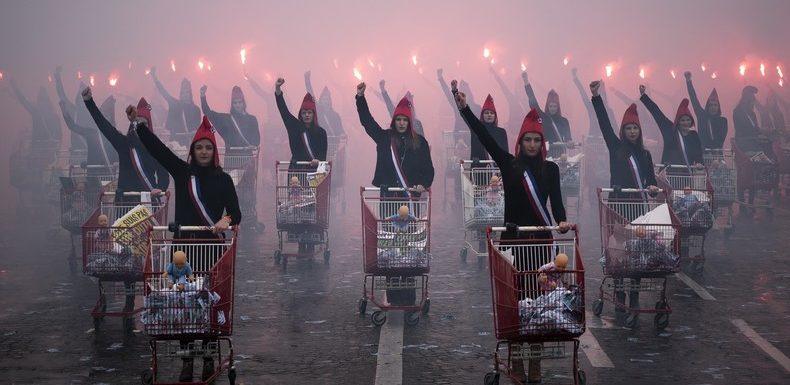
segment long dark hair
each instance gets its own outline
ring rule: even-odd
[[[418,149],[420,145],[420,141],[418,136],[414,130],[411,119],[409,119],[409,125],[407,131],[402,134],[405,135],[405,144],[407,149],[414,150]],[[391,137],[395,138],[400,134],[395,127],[394,118],[390,128]],[[395,140],[396,146],[400,146],[400,141]]]
[[[198,170],[203,170],[210,175],[218,175],[224,172],[220,165],[214,165],[212,160],[212,165],[208,166],[199,166],[196,161],[196,157],[194,155],[194,148],[196,141],[190,145],[189,155],[188,172],[191,176],[192,175],[196,174]],[[218,151],[217,147],[214,145],[214,151]]]

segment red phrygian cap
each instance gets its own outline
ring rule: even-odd
[[[556,115],[561,116],[561,112],[559,94],[553,89],[549,91],[546,101],[546,106],[545,104],[544,112],[548,113],[548,107],[549,103],[556,103],[558,108]]]
[[[214,148],[213,159],[214,167],[219,166],[219,158],[215,135],[215,131],[212,124],[206,116],[203,116],[201,124],[198,128],[192,141],[190,147],[190,151],[187,162],[190,162],[193,155],[194,148],[193,147],[195,143],[199,141],[204,139],[208,139],[212,144]]]
[[[678,108],[674,122],[675,127],[677,127],[680,119],[683,116],[688,116],[692,122],[693,127],[695,123],[693,116],[689,107],[689,103],[690,103],[688,98],[684,98],[681,102]]]
[[[619,136],[621,140],[625,139],[624,133],[624,129],[626,125],[630,124],[634,124],[640,128],[639,138],[638,140],[641,145],[642,141],[641,125],[637,110],[637,104],[632,103],[625,112],[621,122]]]
[[[521,142],[524,136],[528,133],[535,133],[539,134],[543,143],[541,145],[541,160],[546,160],[546,154],[545,139],[542,120],[537,109],[532,108],[529,113],[525,116],[517,138],[514,155],[517,159],[520,155],[521,149]]]
[[[153,132],[154,126],[152,121],[151,112],[152,108],[150,104],[144,99],[146,98],[141,98],[138,103],[137,108],[137,116],[140,116],[146,119],[149,130]]]
[[[313,113],[313,125],[317,125],[318,118],[317,113],[316,104],[315,100],[312,95],[308,91],[304,97],[299,111],[300,115],[299,118],[301,121],[301,110],[311,110]]]
[[[404,116],[408,119],[409,123],[409,129],[411,133],[412,137],[416,137],[416,132],[413,128],[413,112],[412,105],[407,96],[404,96],[399,102],[394,110],[390,127],[394,128],[395,124],[395,118],[400,115]]]
[[[481,109],[481,113],[480,118],[481,122],[483,119],[483,112],[487,110],[491,111],[496,115],[496,109],[492,96],[488,94]],[[495,116],[495,120],[493,124],[498,126],[498,117],[499,116]]]

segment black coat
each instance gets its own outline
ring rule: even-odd
[[[685,165],[686,159],[683,154],[679,140],[682,138],[689,164],[703,163],[703,157],[702,146],[699,135],[696,131],[691,131],[685,136],[679,136],[673,121],[668,118],[648,95],[644,94],[640,99],[651,114],[658,125],[660,131],[662,136],[664,145],[661,162],[662,164]]]
[[[226,149],[226,153],[232,152],[238,153],[238,151],[231,151],[226,148],[235,147],[260,146],[260,133],[257,118],[250,114],[239,114],[234,111],[230,113],[221,113],[211,110],[207,102],[205,95],[201,97],[201,103],[203,114],[205,114],[213,124],[216,130],[225,142]],[[237,131],[234,121],[239,125]]]
[[[505,199],[504,216],[505,223],[511,223],[521,226],[535,226],[542,225],[539,214],[532,207],[522,181],[525,168],[529,167],[536,179],[541,196],[541,203],[545,206],[550,200],[552,216],[557,223],[566,221],[566,213],[564,208],[560,185],[559,168],[556,163],[549,161],[540,161],[536,159],[529,159],[524,156],[516,160],[513,155],[502,149],[483,124],[467,106],[460,111],[463,119],[471,130],[479,139],[499,168],[501,173]],[[518,235],[515,234],[503,234],[504,239],[512,239]]]
[[[231,177],[219,168],[191,166],[172,152],[169,148],[164,145],[159,138],[144,126],[138,126],[137,132],[141,141],[152,155],[170,174],[173,178],[175,187],[175,222],[182,226],[201,226],[205,225],[199,212],[192,200],[189,191],[192,175],[196,175],[203,203],[209,216],[213,222],[208,225],[212,225],[218,221],[226,214],[231,217],[231,225],[238,225],[241,221],[241,212],[235,188]],[[214,238],[209,232],[181,234],[186,237],[193,235],[199,238]]]
[[[80,126],[76,123],[64,107],[62,110],[63,118],[69,130],[81,136],[87,144],[87,165],[100,165],[109,166],[113,163],[118,161],[118,152],[111,146],[105,146],[101,133],[97,129]]]
[[[554,114],[550,114],[540,108],[537,99],[531,86],[531,84],[527,84],[525,88],[529,101],[530,108],[534,108],[538,110],[543,123],[545,139],[548,143],[562,142],[567,143],[572,142],[572,138],[569,121],[559,113]]]
[[[701,143],[704,149],[722,149],[728,133],[728,122],[726,118],[720,114],[716,115],[711,114],[701,105],[696,92],[691,81],[687,80],[687,87],[690,100],[696,116],[696,122]]]
[[[428,143],[423,136],[416,135],[417,144],[414,149],[405,142],[405,138],[411,133],[399,134],[391,128],[385,130],[375,121],[371,114],[365,96],[356,96],[356,103],[360,121],[366,132],[376,143],[377,159],[374,177],[372,183],[375,187],[387,186],[399,188],[400,184],[391,153],[391,145],[394,141],[398,155],[401,159],[401,165],[408,183],[414,186],[421,185],[427,188],[431,186],[434,178],[434,169]]]
[[[142,169],[155,189],[166,190],[169,184],[169,178],[166,171],[149,153],[139,140],[133,135],[122,135],[100,112],[93,99],[88,99],[85,104],[100,131],[108,140],[117,152],[119,156],[119,172],[117,190],[121,192],[127,192],[148,191],[134,167],[132,161],[131,148],[136,149],[141,159]]]
[[[650,152],[643,148],[638,147],[620,139],[615,133],[610,121],[602,99],[599,95],[592,98],[592,104],[595,110],[598,123],[609,153],[610,185],[613,187],[618,186],[622,188],[639,188],[633,176],[629,158],[633,155],[637,163],[642,185],[644,187],[657,185],[653,168],[654,164]]]
[[[192,139],[197,128],[200,124],[202,118],[200,108],[192,102],[185,102],[170,95],[161,83],[156,79],[155,84],[162,97],[168,102],[168,112],[165,126],[171,134],[172,139],[185,146],[190,146]]]
[[[284,124],[287,131],[291,153],[291,161],[311,161],[312,159],[302,137],[306,131],[311,148],[316,159],[326,161],[328,143],[326,131],[318,125],[312,123],[308,126],[290,112],[287,106],[282,93],[275,96],[277,105]]]

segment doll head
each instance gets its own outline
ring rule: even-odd
[[[186,265],[187,261],[187,257],[185,253],[184,252],[179,250],[174,253],[172,258],[172,262],[178,269],[182,268]]]
[[[565,253],[559,253],[561,254],[557,254],[555,258],[554,263],[556,270],[563,271],[567,268],[569,258],[568,257]]]
[[[489,183],[491,187],[500,187],[501,185],[501,181],[499,177],[500,176],[494,175],[492,177],[491,175],[490,181]]]
[[[102,214],[98,216],[97,221],[99,226],[102,227],[107,227],[109,226],[108,219],[107,215],[103,214]]]
[[[560,156],[560,161],[563,162],[567,162],[568,158],[568,157],[567,153],[562,153]]]
[[[290,187],[301,187],[301,184],[299,179],[297,176],[293,176],[290,180]]]
[[[647,232],[644,226],[637,226],[635,230],[635,234],[638,238],[642,239],[646,237],[647,236]]]
[[[399,218],[403,220],[406,220],[409,216],[409,207],[405,205],[401,205],[398,211]]]

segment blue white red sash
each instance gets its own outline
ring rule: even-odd
[[[192,175],[189,182],[188,186],[188,191],[190,198],[198,213],[201,220],[205,226],[212,226],[215,224],[208,212],[202,200],[198,181],[196,176]]]
[[[302,134],[302,140],[310,158],[310,160],[317,159],[311,148],[308,137],[307,132],[308,131],[304,131]]]
[[[391,141],[391,154],[393,165],[402,188],[408,189],[410,185],[409,185],[402,168],[401,162],[398,158],[396,149],[394,141]]]
[[[524,172],[524,176],[522,181],[530,202],[535,212],[539,214],[539,219],[542,221],[541,226],[551,226],[551,221],[546,209],[540,198],[541,197],[537,183],[529,169],[527,167]]]
[[[149,191],[154,190],[154,185],[150,181],[144,170],[143,165],[138,152],[136,148],[132,147],[131,146],[130,151],[131,163],[144,187]]]
[[[678,131],[677,133],[681,151],[686,165],[689,171],[691,174],[691,170],[689,161],[688,156],[686,152],[685,143],[682,134]]]
[[[636,185],[640,190],[644,190],[645,186],[643,185],[641,176],[638,168],[638,164],[633,154],[629,156],[628,161],[632,174],[632,175],[636,181]],[[647,201],[647,197],[644,191],[641,191],[641,193],[643,200]]]

